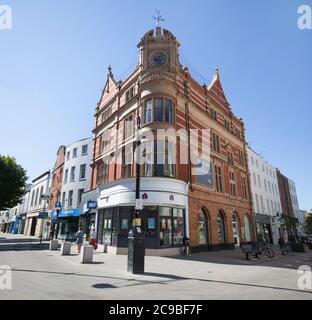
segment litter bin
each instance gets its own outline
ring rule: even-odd
[[[144,261],[145,253],[144,236],[141,227],[133,227],[135,228],[131,229],[128,235],[128,272],[135,274],[145,273],[144,272]]]

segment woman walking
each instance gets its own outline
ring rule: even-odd
[[[81,247],[83,243],[83,237],[84,235],[81,227],[78,232],[76,234],[76,243],[78,247],[78,251],[79,255],[81,251]]]

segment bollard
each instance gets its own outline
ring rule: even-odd
[[[107,244],[104,244],[104,253],[107,253]]]
[[[80,256],[80,262],[83,263],[92,263],[93,259],[93,250],[94,250],[93,246],[89,245],[83,245],[82,248]]]
[[[69,242],[62,242],[61,245],[61,255],[70,255],[71,247],[71,243]]]
[[[58,240],[56,239],[54,239],[50,241],[49,251],[50,250],[57,250],[58,248]]]

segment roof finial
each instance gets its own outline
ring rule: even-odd
[[[112,68],[110,64],[108,67],[108,71],[111,76],[112,74]]]
[[[160,27],[160,22],[163,21],[161,22],[165,21],[160,14],[160,10],[158,10],[156,9],[157,16],[154,16],[153,19],[156,20],[156,27]]]

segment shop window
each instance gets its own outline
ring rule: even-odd
[[[159,207],[160,225],[160,245],[161,247],[165,247],[172,246],[173,242],[172,241],[172,215],[171,208],[163,207]]]
[[[208,244],[208,222],[206,213],[201,209],[198,215],[198,244],[203,245]]]
[[[182,243],[184,232],[184,220],[183,209],[173,208],[173,245],[176,246],[182,245]]]
[[[225,226],[224,215],[220,212],[218,212],[217,217],[217,229],[218,239],[220,244],[224,244],[226,242],[225,233]]]

